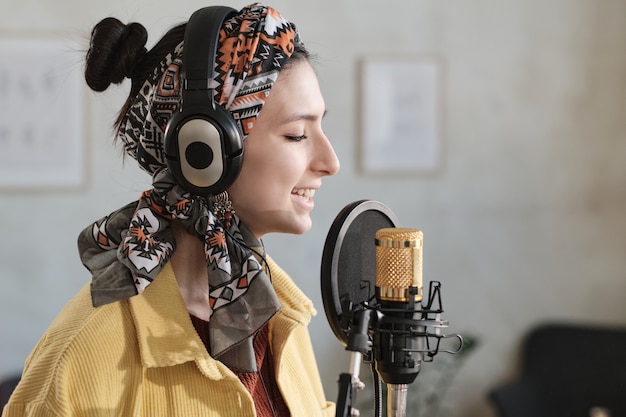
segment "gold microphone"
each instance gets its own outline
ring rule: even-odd
[[[408,302],[411,296],[409,290],[412,286],[417,288],[417,292],[414,296],[414,302],[420,302],[423,297],[422,270],[423,234],[420,230],[405,228],[384,228],[377,231],[375,236],[376,254],[376,283],[377,297],[379,301]]]
[[[373,348],[376,370],[387,385],[387,417],[406,417],[407,385],[413,382],[419,372],[424,348],[424,338],[413,335],[412,330],[425,330],[414,324],[420,319],[419,307],[415,307],[423,299],[422,269],[423,233],[417,229],[399,228],[384,228],[377,231],[375,236],[376,256],[376,297],[381,306],[383,314],[374,335]]]

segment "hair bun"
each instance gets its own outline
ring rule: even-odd
[[[126,25],[116,18],[109,17],[100,21],[92,30],[89,48],[86,59],[85,78],[90,88],[96,91],[105,91],[111,83],[118,84],[131,74],[137,63],[146,53],[147,32],[144,26],[138,23],[131,23]]]

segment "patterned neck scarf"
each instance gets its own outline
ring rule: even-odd
[[[210,320],[209,318],[211,354],[230,367],[242,371],[257,371],[251,337],[276,313],[280,306],[270,281],[261,265],[263,254],[258,252],[259,242],[235,215],[229,230],[225,229],[212,211],[210,201],[202,197],[189,194],[177,184],[165,164],[163,152],[164,130],[180,99],[180,71],[183,47],[182,42],[162,61],[146,81],[121,122],[118,133],[127,154],[136,159],[142,168],[153,176],[153,188],[144,192],[139,199],[101,219],[81,232],[78,239],[79,252],[83,263],[92,273],[91,293],[94,306],[126,299],[142,292],[156,277],[170,259],[176,247],[170,223],[173,219],[179,221],[187,231],[203,241],[209,278]],[[225,22],[220,32],[219,52],[212,81],[216,103],[225,107],[235,118],[245,139],[248,134],[284,64],[300,40],[294,25],[287,21],[274,9],[256,3],[242,9],[239,13]]]

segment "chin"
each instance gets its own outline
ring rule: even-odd
[[[284,232],[287,233],[297,235],[301,235],[311,230],[312,226],[312,221],[311,223],[310,221],[306,223],[294,224],[286,228]]]

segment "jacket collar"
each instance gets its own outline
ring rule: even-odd
[[[176,280],[171,264],[167,263],[153,282],[140,294],[128,299],[135,326],[141,359],[144,366],[149,368],[173,366],[192,361],[196,362],[203,373],[211,378],[222,378],[225,374],[225,366],[211,358],[193,326]],[[284,336],[292,328],[298,325],[307,325],[316,313],[311,300],[295,285],[291,279],[269,256],[268,261],[277,295],[282,306],[276,317],[277,323],[282,328],[279,333]]]
[[[193,326],[172,269],[171,264],[167,263],[163,269],[150,285],[139,295],[132,297],[128,300],[135,325],[142,363],[146,367],[164,367],[177,365],[191,361],[213,362],[213,369],[208,372],[217,371],[215,361],[209,355]]]
[[[287,316],[297,324],[308,325],[312,316],[317,314],[312,302],[297,286],[283,269],[275,263],[271,257],[266,256],[266,260],[271,273],[274,288],[281,303],[281,309],[278,314]]]

